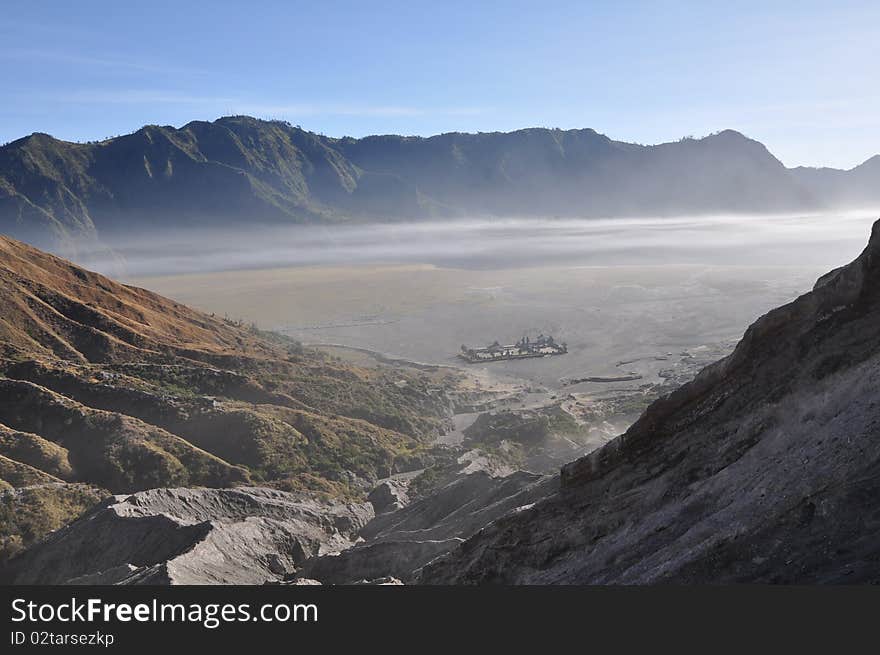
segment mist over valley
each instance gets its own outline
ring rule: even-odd
[[[873,216],[865,213],[825,215],[696,217],[692,218],[468,221],[287,228],[255,233],[176,233],[171,238],[112,243],[119,259],[96,262],[99,269],[122,265],[129,273],[123,279],[208,311],[284,333],[308,343],[342,344],[374,350],[392,357],[454,365],[460,344],[484,345],[496,339],[512,341],[526,334],[552,334],[571,345],[568,357],[487,365],[495,373],[511,374],[558,387],[559,379],[610,374],[619,360],[729,342],[739,337],[747,325],[770,308],[808,291],[819,275],[858,254]]]

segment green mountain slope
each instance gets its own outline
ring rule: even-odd
[[[875,188],[878,167],[866,165],[850,172],[814,173],[786,169],[763,145],[732,131],[652,147],[614,141],[592,130],[525,129],[509,133],[445,134],[427,138],[392,135],[334,139],[283,123],[238,116],[174,127],[146,126],[135,133],[100,142],[83,144],[63,142],[44,134],[35,134],[0,147],[0,232],[42,245],[72,244],[76,241],[171,226],[240,226],[244,224],[322,222],[361,220],[412,220],[460,216],[609,216],[690,213],[796,211],[844,201],[852,189]],[[839,184],[824,181],[839,174],[850,180],[843,193]]]

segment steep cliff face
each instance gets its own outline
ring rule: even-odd
[[[628,431],[604,447],[561,469],[560,491],[531,508],[494,522],[448,555],[424,567],[422,583],[607,583],[708,582],[851,583],[880,581],[880,363],[880,222],[876,223],[867,248],[855,261],[820,278],[813,291],[765,315],[749,328],[733,354],[701,372],[695,380],[651,405]]]

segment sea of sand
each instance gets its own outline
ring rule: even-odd
[[[725,355],[755,318],[809,290],[818,276],[856,256],[866,241],[873,216],[869,213],[841,215],[620,220],[615,221],[463,222],[438,226],[371,226],[367,236],[362,226],[322,229],[322,239],[304,238],[296,230],[276,239],[266,266],[245,238],[228,244],[229,254],[217,256],[218,244],[212,246],[211,266],[222,268],[227,260],[232,270],[199,270],[168,275],[136,275],[125,280],[210,312],[256,323],[259,327],[285,333],[305,343],[354,346],[413,361],[484,368],[495,376],[528,380],[550,388],[562,388],[568,380],[589,377],[641,376],[623,387],[657,381],[657,373],[685,357],[707,362]],[[504,343],[544,333],[568,344],[568,355],[466,366],[455,357],[461,345],[482,346],[497,340]],[[585,382],[575,386],[575,392],[600,388],[609,383]]]

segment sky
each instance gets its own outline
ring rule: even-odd
[[[39,130],[67,140],[95,140],[130,132],[145,124],[178,125],[237,113],[284,120],[332,136],[386,133],[429,135],[449,131],[505,131],[528,127],[591,128],[619,140],[651,144],[733,128],[764,143],[784,164],[850,168],[880,152],[880,2],[786,2],[545,1],[541,2],[438,1],[282,2],[164,2],[0,0],[0,144]]]

